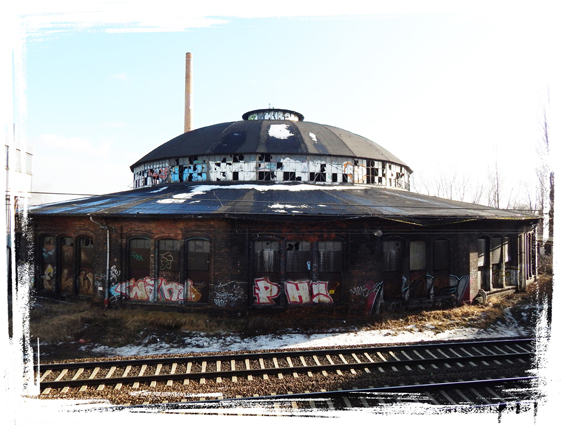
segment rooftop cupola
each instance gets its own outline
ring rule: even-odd
[[[291,110],[283,109],[259,109],[251,111],[245,113],[242,117],[245,120],[278,120],[299,121],[304,121],[304,116],[297,112]]]

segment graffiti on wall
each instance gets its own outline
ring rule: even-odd
[[[201,298],[201,294],[192,280],[188,279],[184,284],[168,280],[164,278],[152,278],[147,276],[141,279],[131,279],[127,281],[110,285],[109,290],[112,297],[146,301],[157,301],[180,302],[186,301],[191,302],[198,302]],[[187,289],[187,293],[185,296],[185,289]]]
[[[269,279],[265,278],[256,278],[254,281],[254,285],[253,294],[255,299],[253,304],[260,305],[271,305],[275,304],[275,300],[280,294],[280,289],[279,285],[272,283]]]
[[[402,285],[398,284],[400,289],[400,297],[395,300],[406,303],[412,300],[429,300],[440,301],[444,299],[451,298],[458,303],[462,302],[469,288],[470,280],[468,275],[459,277],[454,275],[436,278],[428,274],[424,274],[416,277],[410,281],[402,276]],[[384,295],[383,291],[386,281],[382,281],[378,283],[369,281],[363,285],[351,288],[349,293],[354,296],[365,300],[365,314],[375,314],[379,313],[381,306],[384,301]],[[392,283],[390,278],[388,284]]]
[[[246,282],[242,282],[230,281],[231,282],[222,283],[215,285],[213,288],[214,293],[213,302],[216,306],[224,308],[236,308],[239,306],[246,306],[247,296],[246,290],[247,284]]]
[[[424,298],[433,299],[435,294],[434,291],[434,277],[426,273],[418,276],[414,276],[408,284],[406,279],[404,279],[404,283],[402,286],[402,297],[406,302],[410,299],[420,298]]]
[[[470,279],[468,275],[459,277],[454,275],[450,275],[447,281],[447,284],[439,288],[436,288],[436,296],[442,297],[451,296],[455,297],[457,302],[463,301],[465,295],[470,283]]]
[[[383,282],[378,282],[368,281],[363,285],[356,287],[350,289],[350,293],[355,296],[359,296],[366,300],[365,310],[364,311],[367,315],[380,313],[379,312],[383,302]]]
[[[299,155],[274,156],[270,155],[239,155],[241,156],[203,155],[198,157],[172,158],[172,164],[164,163],[160,165],[152,164],[152,168],[145,168],[148,164],[137,167],[134,172],[134,188],[147,187],[163,183],[187,181],[293,181],[337,183],[374,184],[409,189],[409,178],[404,167],[380,161],[374,161],[349,157],[339,157],[335,158],[315,156],[307,158]]]
[[[333,301],[328,289],[328,282],[324,282],[320,281],[316,282],[310,281],[285,281],[285,293],[289,304],[307,304],[314,303],[331,304]]]

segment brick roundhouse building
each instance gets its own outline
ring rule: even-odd
[[[409,192],[410,167],[378,144],[348,131],[331,126],[308,122],[297,112],[280,109],[265,109],[248,112],[239,120],[188,131],[156,148],[131,166],[134,190],[45,205],[30,209],[29,233],[34,245],[34,286],[38,294],[91,297],[105,304],[132,303],[175,305],[190,311],[208,311],[212,313],[251,314],[265,313],[347,315],[378,314],[382,308],[454,306],[497,291],[523,290],[536,273],[535,232],[538,217]]]

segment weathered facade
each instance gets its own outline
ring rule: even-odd
[[[267,109],[245,113],[242,121],[219,124],[187,132],[160,146],[131,166],[135,190],[42,206],[29,210],[31,236],[34,244],[35,288],[39,293],[88,296],[106,303],[156,303],[193,309],[244,314],[269,311],[302,314],[320,312],[339,315],[377,314],[382,308],[444,306],[468,302],[495,291],[523,290],[536,273],[535,232],[538,217],[417,194],[409,191],[410,168],[390,152],[368,139],[335,127],[305,122],[302,115],[292,111]]]

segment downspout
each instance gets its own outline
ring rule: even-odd
[[[92,216],[89,216],[90,220],[94,223],[100,226],[101,229],[105,229],[106,231],[106,280],[104,302],[104,308],[107,309],[109,302],[109,295],[110,273],[110,231],[115,229],[105,225],[104,225],[93,220]]]

